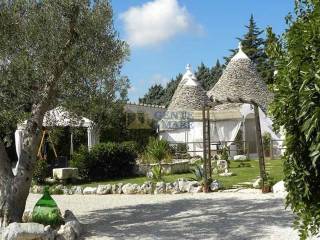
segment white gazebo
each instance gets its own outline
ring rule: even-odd
[[[47,112],[46,113],[43,122],[43,127],[80,127],[87,128],[87,137],[88,141],[87,142],[89,151],[93,146],[99,142],[99,136],[95,128],[94,122],[87,118],[83,117],[77,117],[76,115],[65,110],[61,106]],[[23,146],[23,136],[25,128],[26,128],[27,120],[22,123],[17,125],[17,129],[15,132],[15,141],[16,151],[18,159],[18,164],[20,157]],[[73,154],[73,137],[71,132],[71,140],[70,153]]]

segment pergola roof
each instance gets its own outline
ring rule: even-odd
[[[186,66],[186,71],[173,96],[170,104],[168,107],[168,111],[192,111],[201,110],[205,102],[206,104],[209,100],[209,99],[205,91],[202,87],[198,82],[196,78],[191,69],[190,65]]]
[[[233,103],[249,103],[256,104],[265,112],[266,112],[268,104],[272,99],[273,95],[269,92],[266,84],[261,78],[258,73],[254,64],[246,54],[242,50],[241,44],[239,44],[239,50],[237,54],[233,57],[227,66],[218,82],[215,85],[207,94],[214,103],[227,103],[225,102]]]
[[[83,117],[77,117],[76,115],[65,110],[61,107],[57,107],[57,108],[51,110],[47,112],[46,113],[44,117],[43,124],[44,127],[65,127],[69,126],[74,127],[83,127],[88,128],[93,126],[94,122],[87,118]],[[24,123],[18,125],[18,129],[24,129],[27,123],[27,121],[22,122]]]

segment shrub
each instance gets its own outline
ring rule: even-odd
[[[192,180],[200,182],[204,179],[204,170],[202,166],[203,165],[198,164],[194,166],[191,170],[194,175],[194,178],[191,178]]]
[[[45,178],[49,177],[50,175],[50,174],[47,161],[43,159],[37,159],[34,169],[33,176],[33,180],[38,184],[43,184],[45,182]]]
[[[297,217],[295,223],[295,227],[299,228],[300,239],[307,239],[309,235],[318,235],[320,231],[320,179],[319,175],[320,169],[320,77],[320,60],[319,62],[320,50],[319,46],[320,38],[320,2],[313,0],[307,1],[297,0],[295,12],[296,16],[289,15],[286,19],[289,24],[287,29],[279,41],[270,28],[268,31],[268,37],[267,52],[271,59],[275,63],[277,70],[273,87],[274,93],[274,101],[271,106],[271,111],[274,119],[273,123],[277,130],[284,129],[286,150],[284,157],[284,178],[285,186],[288,191],[286,206],[290,206]]]
[[[190,154],[188,152],[188,145],[185,143],[177,143],[176,145],[170,146],[171,152],[173,156],[177,159],[187,159],[191,158]]]
[[[76,153],[74,155],[70,163],[71,166],[79,169],[79,175],[82,179],[87,181],[119,178],[132,176],[134,168],[135,160],[137,156],[136,146],[131,142],[117,143],[109,142],[107,143],[102,143],[96,145],[89,151],[83,147]]]
[[[167,141],[154,138],[150,138],[149,141],[148,145],[146,147],[143,158],[146,162],[150,162],[158,164],[158,172],[157,174],[159,178],[160,180],[162,176],[162,165],[161,167],[162,162],[171,162],[172,158],[171,153],[171,149]]]

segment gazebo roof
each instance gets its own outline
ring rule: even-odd
[[[45,113],[43,124],[44,127],[68,127],[66,126],[75,127],[83,127],[88,128],[93,126],[94,122],[87,118],[83,117],[79,117],[72,113],[67,111],[63,108],[62,107],[58,107],[56,108],[51,110]],[[22,124],[18,124],[18,129],[24,129],[27,123],[27,119]]]
[[[205,91],[199,83],[191,69],[191,65],[187,65],[186,69],[186,73],[184,74],[182,79],[177,88],[168,107],[168,111],[194,111],[201,110],[203,106],[204,102],[208,102],[208,97]]]
[[[256,104],[266,113],[268,103],[272,100],[273,96],[268,90],[266,83],[262,80],[257,71],[254,63],[250,59],[242,50],[241,43],[240,43],[238,52],[231,60],[227,66],[218,82],[215,85],[208,93],[208,95],[214,102],[219,103],[232,102],[237,103],[241,102],[252,103]]]

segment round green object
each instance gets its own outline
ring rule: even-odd
[[[35,222],[45,225],[58,226],[62,224],[63,223],[63,219],[62,218],[61,213],[56,203],[52,197],[50,196],[49,189],[48,187],[45,187],[43,196],[41,197],[35,205],[32,215],[32,221]]]

